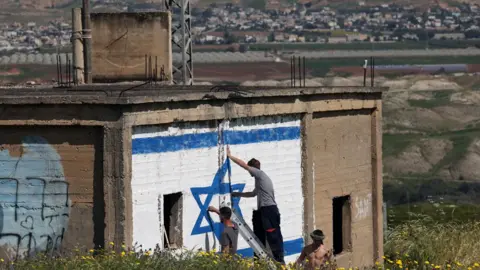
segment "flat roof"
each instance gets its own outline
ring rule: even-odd
[[[0,104],[10,104],[14,105],[31,104],[129,104],[156,103],[189,101],[215,99],[222,100],[238,98],[315,95],[322,94],[367,94],[380,93],[388,90],[388,87],[363,87],[355,86],[333,87],[278,87],[258,86],[252,87],[221,85],[196,85],[192,86],[174,85],[163,85],[151,83],[117,83],[113,84],[94,84],[74,86],[69,88],[63,87],[42,86],[22,87],[0,87]]]

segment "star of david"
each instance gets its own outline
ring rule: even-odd
[[[223,180],[226,174],[231,175],[230,159],[227,159],[217,172],[210,186],[206,187],[195,187],[191,188],[191,192],[200,209],[200,212],[192,231],[191,235],[197,235],[211,232],[213,226],[215,235],[219,240],[222,230],[222,224],[218,222],[213,223],[208,217],[208,207],[210,206],[213,196],[217,194],[221,195],[230,193],[229,183],[224,183]],[[243,217],[240,207],[239,208],[240,197],[236,197],[232,199],[233,208],[236,213]],[[232,192],[242,192],[246,184],[235,184],[231,186]],[[204,219],[208,222],[209,226],[201,226],[201,224]],[[204,202],[201,201],[200,196],[206,194],[207,196]]]

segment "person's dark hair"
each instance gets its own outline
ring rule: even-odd
[[[224,206],[226,207],[221,207],[219,210],[221,216],[226,219],[230,219],[232,214],[232,210],[228,207]]]
[[[323,241],[325,237],[324,232],[318,229],[317,229],[313,231],[310,235],[312,239],[313,240],[319,242],[323,244]]]
[[[251,167],[253,167],[259,169],[260,169],[260,161],[256,160],[258,159],[253,158],[249,161],[248,161],[247,165]]]

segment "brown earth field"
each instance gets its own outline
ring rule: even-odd
[[[194,74],[195,80],[206,81],[222,81],[239,82],[259,80],[280,80],[290,78],[290,63],[267,62],[263,63],[256,62],[258,63],[227,63],[223,64],[211,63],[206,64],[200,63],[194,65]],[[308,69],[306,73],[308,74]]]
[[[57,79],[57,65],[49,65],[27,64],[18,64],[16,65],[11,65],[5,66],[0,67],[0,73],[8,71],[12,69],[17,69],[21,72],[17,75],[0,75],[0,85],[9,84],[19,84],[24,83],[28,81],[34,81],[37,83],[51,83],[52,79]]]
[[[207,81],[220,82],[224,81],[235,82],[239,82],[261,80],[281,80],[290,78],[290,63],[280,63],[270,62],[260,63],[202,63],[194,64],[194,77],[196,81]],[[0,76],[0,84],[19,84],[28,81],[34,81],[37,83],[51,83],[52,79],[57,79],[57,74],[56,65],[46,65],[24,64],[22,65],[14,65],[6,67],[1,67],[0,71],[7,71],[13,68],[19,69],[22,72],[18,75],[8,76]],[[309,70],[305,71],[308,77]]]
[[[290,64],[283,62],[258,62],[256,63],[196,63],[193,68],[195,81],[200,82],[204,81],[217,82],[236,82],[274,80],[283,80],[291,78]],[[51,83],[53,79],[57,79],[57,74],[56,65],[46,65],[25,64],[21,65],[15,65],[4,67],[0,67],[0,73],[6,71],[16,68],[22,72],[18,75],[0,75],[0,84],[15,84],[24,83],[27,81],[34,81],[38,83]],[[349,67],[332,67],[329,71],[340,76],[346,75],[353,76],[363,76],[363,68],[351,66]],[[388,74],[400,76],[401,75],[421,75],[420,69],[412,69],[410,70],[402,70],[376,71],[375,74],[379,76]],[[470,73],[480,72],[480,64],[472,64],[467,66]],[[312,70],[307,67],[306,74],[306,78],[312,78],[311,74]]]

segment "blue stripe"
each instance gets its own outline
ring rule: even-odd
[[[291,140],[300,139],[300,129],[299,125],[294,127],[282,127],[267,129],[256,129],[241,131],[232,131],[228,130],[224,132],[224,139],[226,144],[236,145],[240,144],[244,144],[276,141]]]
[[[210,132],[206,133],[192,134],[187,134],[176,136],[162,136],[146,138],[139,138],[132,140],[132,154],[146,154],[153,153],[172,152],[186,150],[190,149],[207,148],[216,146],[218,142],[218,134],[214,132]]]
[[[145,154],[154,153],[173,152],[185,150],[214,147],[218,145],[218,132],[208,132],[206,133],[187,134],[175,136],[161,136],[146,138],[138,138],[132,140],[132,154]],[[290,140],[295,140],[300,138],[300,126],[295,126],[293,127],[282,127],[266,129],[255,129],[243,131],[230,131],[228,130],[224,132],[224,143],[234,145],[255,143]]]
[[[286,241],[284,243],[284,256],[288,256],[298,254],[302,251],[304,243],[303,238],[299,238],[294,240]],[[237,254],[238,254],[244,257],[252,257],[254,252],[252,248],[244,248],[246,249],[237,250]]]

